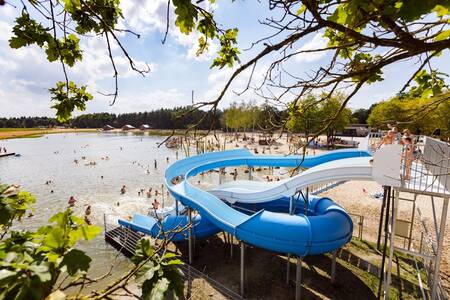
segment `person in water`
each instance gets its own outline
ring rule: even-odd
[[[159,208],[159,204],[160,204],[158,200],[156,199],[155,198],[152,204],[152,206],[155,210]]]
[[[68,203],[69,207],[74,207],[76,203],[77,200],[73,197],[75,196],[70,196],[69,201],[68,199]]]
[[[85,210],[85,216],[84,221],[85,219],[86,224],[91,225],[92,223],[92,222],[90,218],[91,212],[91,207],[89,204]]]

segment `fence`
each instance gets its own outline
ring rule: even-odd
[[[124,254],[125,256],[130,257],[134,255],[137,242],[145,236],[143,235],[123,226],[116,226],[106,221],[108,217],[104,216],[104,235],[105,241]],[[185,262],[180,267],[185,277],[185,284],[187,284],[187,293],[190,297],[192,290],[192,283],[195,278],[202,278],[217,291],[221,293],[225,298],[236,300],[244,299],[239,294],[202,272],[187,263],[182,259]]]

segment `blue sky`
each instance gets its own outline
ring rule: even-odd
[[[165,14],[166,0],[129,0],[121,2],[126,21],[120,26],[130,28],[142,35],[140,40],[131,35],[120,35],[129,52],[139,65],[149,64],[151,71],[145,78],[131,70],[117,48],[114,51],[120,75],[119,88],[119,96],[114,106],[109,105],[110,100],[97,92],[111,92],[113,88],[112,72],[103,39],[97,38],[83,40],[84,60],[68,73],[75,82],[87,85],[94,98],[88,105],[87,112],[111,112],[118,113],[151,110],[157,108],[185,105],[191,103],[191,91],[195,90],[195,101],[210,100],[216,97],[231,73],[230,69],[209,69],[218,45],[212,45],[209,52],[200,57],[195,56],[198,35],[194,34],[187,36],[180,33],[172,22],[166,45],[161,44],[165,27]],[[63,78],[59,63],[48,63],[43,51],[35,47],[15,50],[9,48],[8,42],[14,18],[20,13],[21,7],[15,8],[8,6],[0,7],[0,75],[2,79],[0,87],[0,117],[21,116],[54,116],[54,110],[50,109],[51,104],[47,89]],[[228,1],[219,1],[216,6],[207,8],[214,10],[217,20],[224,28],[239,27],[239,46],[241,50],[249,47],[251,42],[268,35],[273,31],[258,22],[271,15],[266,1],[239,0],[234,2]],[[387,68],[384,73],[385,80],[362,89],[354,98],[350,104],[351,108],[369,107],[371,104],[390,97],[395,94],[414,71],[414,61],[409,61]],[[303,56],[290,62],[288,66],[298,74],[302,74],[327,63],[328,56],[324,54]],[[262,101],[250,90],[239,97],[232,92],[228,92],[221,106],[226,107],[231,101],[252,100]],[[295,45],[296,49],[320,46],[324,42],[317,33]],[[433,62],[442,72],[450,69],[449,52],[447,51]],[[263,48],[262,44],[247,51],[242,51],[241,61],[245,62]],[[243,90],[247,82],[247,74],[243,74],[231,88],[237,91]],[[267,59],[255,68],[255,82],[258,82],[268,64]]]

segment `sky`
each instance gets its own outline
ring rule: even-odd
[[[217,97],[219,92],[232,72],[231,68],[211,69],[210,66],[218,48],[217,43],[211,45],[207,53],[196,57],[198,34],[185,35],[179,32],[174,23],[174,18],[171,13],[169,34],[166,43],[162,45],[166,24],[166,0],[122,0],[121,5],[125,20],[121,20],[118,27],[131,29],[140,34],[140,38],[125,33],[118,35],[138,66],[150,66],[150,72],[144,77],[131,70],[126,59],[121,53],[117,46],[112,47],[119,73],[119,95],[115,104],[110,106],[111,99],[100,94],[112,92],[114,88],[113,73],[104,40],[100,37],[82,39],[83,61],[69,71],[70,79],[79,84],[85,84],[94,97],[87,105],[86,113],[105,112],[118,113],[148,111],[159,108],[187,105],[191,103],[191,94],[194,90],[194,101],[209,101]],[[0,117],[39,116],[54,116],[56,111],[52,109],[48,89],[64,78],[59,62],[51,63],[47,61],[44,51],[35,46],[18,49],[11,49],[8,44],[14,20],[21,11],[19,1],[14,1],[18,8],[7,5],[0,8]],[[272,34],[272,30],[259,22],[275,13],[268,8],[267,1],[245,0],[219,2],[206,8],[214,12],[219,24],[226,28],[238,27],[239,31],[238,41],[241,52],[240,59],[243,64],[263,49],[264,45],[258,45],[247,51],[252,42]],[[409,77],[413,73],[416,62],[408,61],[387,68],[384,72],[385,81],[362,88],[349,104],[351,109],[367,108],[373,103],[390,98],[398,92]],[[329,55],[325,53],[305,54],[290,61],[289,68],[299,74],[303,74],[328,63]],[[235,93],[243,90],[247,84],[248,72],[237,78],[221,104],[222,108],[226,107],[233,101],[263,101],[250,89],[240,96]],[[294,49],[311,49],[324,46],[325,42],[320,31],[294,45]],[[434,60],[434,65],[442,71],[450,69],[449,51],[445,51],[442,56]],[[264,60],[255,69],[254,84],[261,80],[269,60]]]

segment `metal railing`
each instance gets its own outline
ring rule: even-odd
[[[124,254],[125,256],[130,257],[135,254],[136,245],[139,240],[146,236],[123,226],[119,226],[106,222],[107,219],[105,215],[104,220],[104,233],[105,241]],[[239,300],[244,298],[236,292],[222,284],[208,275],[200,271],[187,263],[186,259],[182,257],[181,260],[185,263],[179,267],[182,270],[185,277],[185,284],[187,284],[187,293],[192,296],[192,281],[196,278],[201,278],[208,282],[215,290],[219,292],[228,299]]]
[[[350,216],[353,222],[353,224],[356,224],[357,226],[357,235],[353,234],[355,233],[355,227],[354,227],[352,236],[356,237],[360,240],[363,240],[364,219],[364,216],[352,213],[348,213]]]
[[[450,196],[450,144],[427,137],[424,137],[424,144],[412,144],[404,145],[402,150],[401,171],[402,188],[409,190],[417,191],[437,196]]]

